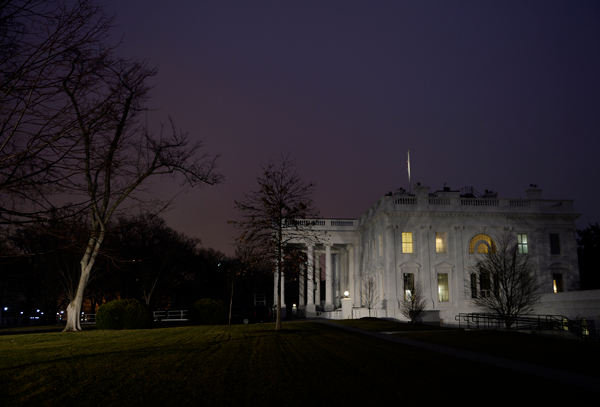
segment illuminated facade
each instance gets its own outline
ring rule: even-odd
[[[543,200],[540,188],[533,186],[526,191],[527,199],[501,199],[491,191],[479,194],[470,186],[459,191],[448,188],[433,192],[427,186],[415,185],[414,195],[401,190],[383,197],[358,219],[322,219],[315,228],[328,233],[324,245],[306,248],[308,256],[306,275],[301,277],[298,309],[307,316],[323,316],[331,318],[359,318],[369,315],[362,290],[367,281],[374,281],[376,289],[375,302],[371,308],[371,316],[405,319],[400,313],[400,305],[406,294],[418,280],[427,295],[427,319],[452,323],[458,313],[477,312],[468,302],[468,288],[470,284],[482,290],[486,289],[487,281],[473,281],[469,270],[479,256],[495,246],[495,241],[505,230],[513,233],[519,246],[520,253],[531,257],[543,293],[557,295],[577,290],[579,280],[576,243],[576,229],[574,221],[577,217],[571,200]],[[556,309],[545,305],[545,294],[538,308],[540,313],[556,313]],[[350,293],[344,301],[344,291]],[[554,305],[560,307],[554,297]]]

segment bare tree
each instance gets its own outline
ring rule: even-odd
[[[425,311],[427,304],[427,300],[420,280],[410,282],[405,278],[404,284],[405,286],[405,295],[400,307],[401,309],[402,315],[411,320],[411,323],[416,323],[420,315]]]
[[[85,252],[80,263],[81,272],[75,297],[67,308],[68,321],[64,331],[77,331],[81,329],[78,316],[91,271],[102,248],[112,217],[125,209],[135,206],[137,211],[158,213],[169,203],[150,195],[141,196],[151,179],[157,176],[182,176],[182,185],[193,186],[218,183],[223,179],[216,171],[216,157],[201,153],[202,142],[191,143],[187,135],[172,125],[168,131],[152,134],[138,122],[141,114],[146,111],[145,106],[150,90],[149,81],[157,72],[146,63],[119,59],[99,40],[94,47],[71,47],[61,56],[60,69],[64,72],[56,86],[64,106],[62,110],[72,121],[68,136],[64,137],[67,146],[62,149],[54,167],[62,175],[61,182],[72,195],[81,197],[81,203],[86,206],[90,225]],[[101,12],[92,2],[85,0],[77,3],[77,7],[84,5],[92,17]]]
[[[65,331],[80,330],[78,314],[82,302],[90,271],[99,253],[108,230],[110,220],[122,205],[130,203],[142,208],[143,212],[156,212],[164,209],[165,203],[156,198],[140,199],[136,192],[155,175],[182,175],[184,184],[191,186],[218,183],[223,179],[216,172],[216,157],[200,154],[201,142],[190,144],[186,134],[180,132],[173,126],[170,134],[154,136],[136,122],[149,90],[147,80],[155,74],[155,69],[149,69],[145,63],[117,60],[108,62],[102,76],[96,77],[97,83],[92,82],[93,92],[87,92],[79,86],[85,87],[77,77],[65,84],[65,92],[71,101],[73,110],[78,119],[82,148],[74,151],[68,160],[79,171],[84,172],[81,184],[74,183],[74,188],[86,193],[90,203],[89,213],[91,228],[86,252],[81,261],[81,276],[75,300],[68,306],[68,321]],[[75,58],[74,65],[91,63]],[[95,120],[90,123],[89,118],[97,118],[99,114],[102,118],[101,123]],[[85,67],[74,67],[74,71],[81,71]]]
[[[470,295],[470,302],[477,307],[486,312],[496,314],[504,320],[507,330],[511,327],[514,321],[518,317],[532,312],[541,295],[537,281],[534,274],[535,271],[528,254],[520,254],[518,245],[514,236],[506,230],[499,238],[495,248],[491,246],[488,251],[473,264],[471,277],[465,281],[466,285],[465,289]]]
[[[374,276],[368,276],[363,279],[363,283],[361,287],[360,294],[363,306],[367,308],[369,313],[369,318],[371,315],[371,309],[375,307],[379,300],[379,296],[377,288],[376,280]]]
[[[320,237],[313,229],[318,213],[312,201],[313,183],[304,184],[299,174],[294,160],[288,155],[275,162],[271,161],[268,165],[262,167],[262,175],[257,178],[259,189],[245,195],[244,201],[235,201],[235,206],[241,213],[241,220],[229,222],[242,232],[236,241],[250,250],[254,257],[269,262],[277,278],[277,309],[276,330],[281,330],[281,277],[284,272],[289,275],[298,270],[303,257],[299,243],[315,244],[319,242]]]
[[[90,61],[85,72],[78,72],[77,76],[84,82],[96,74],[111,51],[104,41],[109,33],[113,19],[102,12],[102,8],[91,0],[72,2],[64,0],[15,0],[0,2],[0,223],[6,224],[39,221],[48,217],[54,210],[51,195],[72,190],[68,179],[75,174],[75,168],[65,166],[65,159],[78,145],[77,116],[73,114],[71,102],[64,90],[65,81],[74,76],[74,67],[70,62],[76,58]],[[96,114],[95,121],[101,118],[102,114]],[[82,201],[80,206],[84,207],[88,202]]]

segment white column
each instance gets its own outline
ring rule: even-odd
[[[396,246],[395,247],[396,239],[396,228],[390,225],[384,232],[384,274],[385,300],[384,307],[389,310],[394,310],[398,309],[398,300],[397,287],[398,283],[397,279],[396,260],[395,254]],[[394,315],[396,314],[388,314],[388,318]]]
[[[317,256],[317,269],[315,272],[316,291],[315,296],[315,305],[320,308],[321,306],[322,308],[321,299],[321,252],[319,252]]]
[[[307,305],[315,305],[314,292],[314,284],[316,279],[314,275],[314,258],[313,253],[314,247],[309,245],[307,249],[307,279],[306,283],[307,287]]]
[[[326,311],[330,311],[334,309],[332,298],[332,290],[333,276],[331,252],[331,247],[330,243],[325,245],[326,251],[326,257],[325,261],[326,265],[325,269],[326,279],[326,286],[325,288],[326,292],[326,296],[324,310]]]
[[[307,250],[307,282],[306,280],[307,288],[307,296],[306,317],[316,317],[315,293],[314,289],[315,283],[317,279],[315,275],[314,264],[314,248],[312,245],[308,245]]]
[[[298,307],[297,306],[298,312],[298,317],[305,317],[305,287],[306,271],[306,267],[301,266],[299,272],[299,277],[298,284],[299,288]]]
[[[277,269],[274,274],[274,298],[273,302],[275,308],[277,304],[278,294],[278,281],[277,274],[278,276]]]
[[[348,267],[349,283],[349,287],[348,292],[349,290],[350,296],[356,296],[355,291],[355,283],[354,272],[355,274],[354,265],[354,248],[351,244],[348,247]]]
[[[360,256],[363,249],[363,246],[359,243],[354,249],[354,254],[353,258],[354,262],[354,289],[353,293],[354,297],[354,307],[359,308],[362,306],[361,301],[361,292],[360,292],[362,284],[363,284],[361,276],[361,268],[363,267]]]
[[[341,264],[341,254],[337,252],[334,256],[334,261],[333,265],[334,273],[334,290],[333,295],[335,308],[341,308],[341,301],[340,303],[341,295],[342,271]]]

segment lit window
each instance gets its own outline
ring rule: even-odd
[[[560,254],[560,239],[559,234],[550,234],[550,250],[551,254]]]
[[[442,302],[448,302],[449,300],[448,274],[446,273],[441,273],[443,274],[438,274],[438,289],[439,301]]]
[[[588,324],[585,318],[583,318],[580,320],[581,332],[583,337],[588,337],[589,335]]]
[[[477,252],[478,253],[488,253],[489,248],[491,248],[491,252],[494,253],[496,252],[496,248],[495,244],[492,239],[487,236],[483,234],[479,234],[474,237],[471,241],[469,247],[469,253],[473,254]]]
[[[553,289],[554,293],[564,292],[563,291],[563,287],[562,274],[553,274]]]
[[[412,293],[414,289],[414,274],[412,273],[404,273],[404,300],[406,301],[410,301],[411,299]]]
[[[382,234],[379,234],[379,256],[383,256],[383,241]]]
[[[447,236],[446,232],[436,232],[436,253],[447,253]]]
[[[517,237],[519,254],[528,254],[528,246],[527,235],[525,234],[517,234]]]
[[[405,253],[413,253],[413,236],[412,232],[402,232],[402,252]]]

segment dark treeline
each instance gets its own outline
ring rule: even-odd
[[[233,290],[233,304],[248,305],[254,301],[254,294],[272,293],[272,276],[257,264],[250,263],[237,251],[235,257],[229,257],[214,249],[201,247],[201,241],[171,229],[161,217],[141,215],[134,217],[122,217],[117,219],[92,272],[86,291],[82,313],[93,313],[102,303],[119,298],[136,298],[153,310],[187,309],[196,301],[203,298],[217,299],[229,304]],[[51,220],[35,225],[19,226],[0,240],[0,304],[9,308],[2,316],[30,318],[52,321],[74,298],[79,280],[81,260],[89,232],[89,226],[82,215],[57,213]]]

